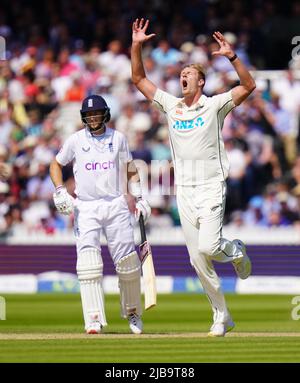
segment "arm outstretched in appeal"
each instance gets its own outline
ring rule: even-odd
[[[142,57],[142,44],[150,39],[156,35],[154,34],[146,35],[146,31],[149,24],[149,19],[145,23],[143,17],[141,20],[137,19],[133,22],[132,29],[132,41],[131,56],[132,76],[132,80],[137,89],[141,91],[148,100],[152,101],[154,97],[157,88],[146,76],[143,64]]]
[[[256,86],[255,82],[253,78],[246,67],[238,57],[237,57],[231,62],[236,71],[238,75],[240,80],[240,84],[232,89],[232,95],[235,105],[241,104],[252,92]],[[213,36],[220,46],[219,51],[212,52],[212,55],[216,56],[217,55],[221,55],[226,57],[229,59],[235,57],[235,53],[228,42],[220,32],[214,32]]]

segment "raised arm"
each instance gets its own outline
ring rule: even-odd
[[[226,57],[229,59],[234,59],[231,62],[237,73],[240,80],[240,84],[232,89],[232,95],[235,105],[241,104],[252,92],[256,86],[255,82],[253,78],[246,67],[242,62],[235,54],[235,53],[228,42],[220,32],[214,32],[213,36],[220,46],[220,50],[211,53],[215,56],[221,55]]]
[[[143,17],[141,20],[137,19],[133,22],[132,29],[132,40],[131,57],[132,77],[132,81],[139,91],[141,91],[148,100],[152,101],[154,97],[157,88],[146,76],[143,64],[142,57],[142,44],[150,39],[156,35],[154,34],[146,35],[146,31],[149,24],[149,19],[145,23]]]

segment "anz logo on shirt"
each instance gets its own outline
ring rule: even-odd
[[[196,119],[182,121],[178,120],[173,124],[173,129],[177,130],[184,131],[190,130],[198,127],[202,127],[204,124],[203,118],[201,117],[199,117]]]

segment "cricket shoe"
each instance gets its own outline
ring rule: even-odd
[[[232,241],[234,242],[241,254],[241,256],[239,256],[235,259],[232,262],[234,268],[239,278],[244,280],[248,278],[251,273],[252,267],[250,258],[248,257],[244,243],[238,239],[236,239]]]
[[[208,337],[224,337],[226,333],[231,331],[234,327],[235,325],[231,318],[224,322],[225,323],[220,322],[216,322],[211,326],[210,331],[208,334]]]
[[[86,332],[88,334],[100,334],[102,332],[102,328],[103,328],[101,324],[99,323],[101,322],[93,322],[87,327]]]
[[[137,334],[141,334],[142,332],[143,327],[143,323],[140,316],[135,313],[133,313],[128,316],[129,326],[131,330],[132,333]]]

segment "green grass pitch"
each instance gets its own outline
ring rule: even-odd
[[[79,294],[38,294],[36,295],[5,295],[7,310],[7,321],[0,321],[0,362],[129,362],[255,362],[300,362],[300,320],[291,320],[292,296],[234,295],[227,295],[227,301],[237,327],[224,338],[207,338],[206,334],[211,324],[211,311],[204,295],[186,294],[158,295],[158,306],[143,314],[144,334],[139,336],[130,335],[127,321],[120,318],[119,311],[119,297],[114,295],[106,295],[106,309],[108,324],[103,335],[87,336],[83,334],[82,314]]]

